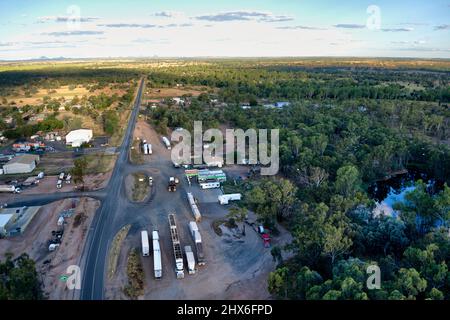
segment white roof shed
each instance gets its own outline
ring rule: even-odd
[[[66,144],[71,145],[73,146],[71,147],[78,147],[82,145],[84,143],[88,142],[92,139],[93,135],[93,134],[92,130],[88,129],[79,129],[69,132],[66,136]]]

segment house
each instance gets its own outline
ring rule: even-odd
[[[281,102],[276,102],[275,105],[276,108],[282,108],[286,107],[290,105],[290,102],[283,101]]]
[[[34,116],[31,116],[29,119],[30,122],[35,123],[43,122],[45,119],[46,115],[41,113],[42,114],[38,114]]]
[[[10,125],[14,125],[14,121],[13,117],[9,116],[7,117],[6,117],[2,120],[6,123],[4,124]]]
[[[4,174],[12,174],[29,173],[33,171],[36,167],[39,162],[40,158],[39,155],[27,154],[25,155],[21,155],[14,158],[9,161],[3,166]]]
[[[89,129],[77,129],[79,130],[74,130],[70,132],[66,135],[66,143],[67,145],[71,145],[73,147],[79,147],[84,143],[86,143],[90,141],[93,137],[93,131]]]
[[[184,103],[184,99],[177,97],[173,97],[172,100],[173,100],[175,104],[180,105]]]

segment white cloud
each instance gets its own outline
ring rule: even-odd
[[[195,19],[205,21],[218,22],[241,21],[248,21],[271,22],[281,22],[292,21],[293,17],[285,15],[275,15],[271,12],[253,11],[231,11],[218,13],[213,14],[201,15],[194,17]]]

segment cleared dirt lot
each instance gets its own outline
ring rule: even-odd
[[[202,92],[206,92],[208,88],[206,87],[196,86],[194,87],[185,87],[163,88],[148,88],[145,94],[145,99],[150,99],[167,98],[178,97],[189,94],[193,96],[199,96]]]
[[[88,198],[82,198],[80,199],[68,199],[52,203],[42,207],[31,222],[24,234],[7,239],[0,239],[0,257],[3,258],[5,253],[10,252],[16,257],[25,252],[36,261],[36,266],[41,278],[43,285],[43,290],[49,299],[73,299],[75,291],[68,290],[65,283],[60,280],[60,276],[65,275],[67,267],[71,265],[80,265],[80,260],[86,237],[88,230],[95,212],[99,205],[99,201]],[[48,252],[48,240],[50,240],[52,231],[57,229],[57,223],[58,217],[61,212],[71,208],[75,209],[73,215],[65,220],[64,233],[62,240],[61,246],[53,252]]]
[[[119,96],[124,94],[126,90],[106,88],[98,89],[91,93],[85,86],[80,85],[70,91],[69,86],[61,86],[60,88],[52,89],[38,89],[38,92],[30,97],[26,97],[24,91],[20,89],[18,95],[5,97],[9,102],[13,101],[16,102],[16,106],[33,105],[38,105],[43,103],[43,99],[46,95],[52,99],[58,99],[63,98],[67,101],[68,100],[72,100],[76,95],[80,98],[85,95],[88,96],[96,96],[102,93],[109,95],[117,94]]]

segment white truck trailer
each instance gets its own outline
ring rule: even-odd
[[[206,262],[203,250],[202,241],[197,224],[193,221],[192,221],[190,222],[189,223],[189,228],[190,232],[195,244],[197,252],[197,257],[198,265],[204,265],[207,263]]]
[[[145,155],[148,155],[147,143],[143,143],[142,146],[142,150]]]
[[[220,182],[202,182],[201,184],[200,182],[200,187],[203,189],[207,189],[220,188]]]
[[[143,148],[145,156],[146,155],[151,155],[152,153],[152,145],[147,143],[145,143],[144,145],[143,143]]]
[[[159,240],[159,236],[158,231],[153,231],[152,234],[153,244],[153,248],[154,268],[154,273],[155,279],[161,279],[162,277],[162,264],[160,247]]]
[[[229,201],[237,201],[241,200],[241,194],[239,193],[235,193],[237,194],[226,194],[220,195],[218,196],[218,200],[221,205],[225,205],[229,203]]]
[[[0,185],[0,192],[5,192],[16,193],[20,193],[20,188],[10,185]]]
[[[188,192],[187,195],[188,201],[191,208],[191,210],[193,214],[196,221],[196,222],[200,222],[201,220],[201,214],[196,203],[192,194]]]
[[[163,136],[162,139],[163,142],[168,150],[171,150],[171,144],[168,138]]]
[[[185,253],[188,266],[188,273],[191,274],[195,274],[196,271],[195,266],[195,259],[194,254],[192,250],[191,246],[185,246]]]
[[[144,257],[149,256],[149,242],[148,233],[146,230],[142,230],[144,231],[141,231],[141,240],[142,250],[142,254]]]
[[[175,270],[177,279],[181,279],[184,278],[184,265],[183,258],[179,236],[177,230],[175,216],[174,214],[169,214],[168,217],[171,236],[173,246],[175,262],[176,266]]]

